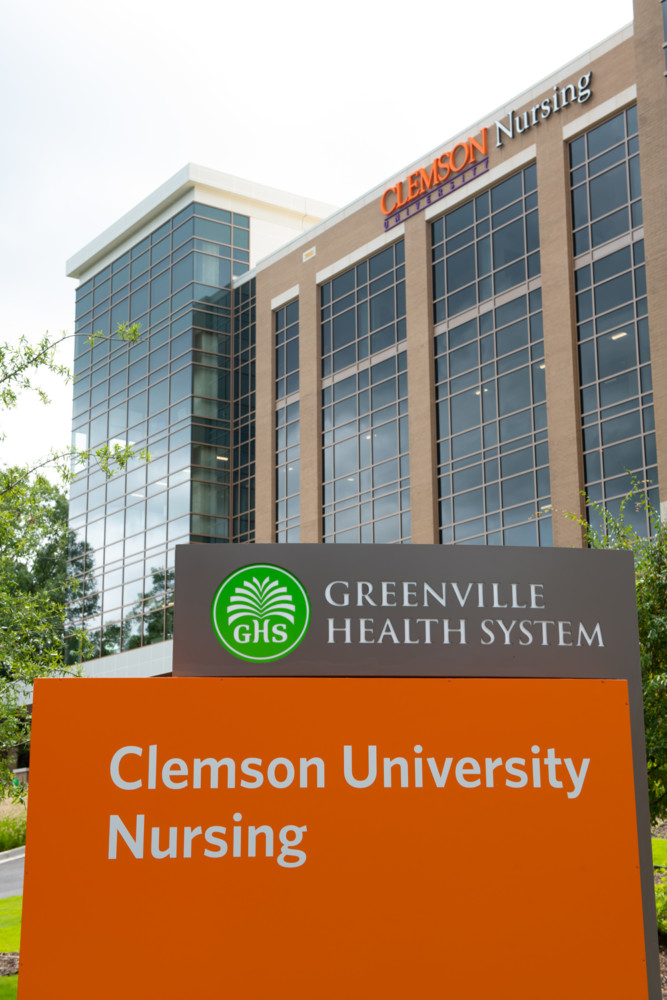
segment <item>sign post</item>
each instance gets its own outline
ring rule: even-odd
[[[122,970],[124,996],[355,998],[434,995],[475,1000],[489,994],[510,1000],[659,997],[640,682],[631,556],[625,553],[456,547],[274,546],[183,547],[177,554],[174,679],[39,681],[36,689],[20,997],[116,998],[119,983],[107,970],[112,961]],[[67,806],[71,827],[60,825],[61,775],[78,755],[82,794]],[[60,994],[51,970],[65,949],[72,970]]]

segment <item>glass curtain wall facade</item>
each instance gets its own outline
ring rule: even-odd
[[[407,355],[403,345],[406,336],[404,243],[400,241],[343,273],[321,287],[321,320],[323,392],[323,538],[325,542],[367,542],[386,543],[411,541],[407,395]]]
[[[435,221],[432,226],[439,512],[442,543],[548,545],[552,542],[543,331],[541,308],[539,234],[535,165],[530,166]]]
[[[232,411],[232,276],[248,270],[249,217],[193,203],[82,284],[77,292],[73,443],[79,449],[95,448],[107,442],[149,451],[150,462],[134,459],[126,471],[108,479],[95,462],[78,472],[70,490],[70,579],[74,597],[70,610],[70,626],[88,633],[90,657],[114,653],[170,638],[172,631],[174,545],[186,541],[225,542],[230,540],[230,475]],[[138,342],[127,344],[114,333],[123,323],[140,324]],[[88,337],[99,332],[103,335],[91,346]]]
[[[658,509],[658,481],[644,258],[643,223],[636,108],[632,107],[586,133],[570,144],[573,232],[585,485],[588,497],[618,515],[623,498],[635,484],[648,485],[649,500]],[[624,516],[642,533],[648,532],[646,513],[628,505]],[[601,516],[591,508],[588,515],[598,528]]]

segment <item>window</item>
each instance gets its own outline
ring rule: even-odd
[[[434,303],[434,320],[436,324],[458,315],[540,274],[539,233],[535,166],[531,165],[434,222],[432,228],[432,248]]]
[[[353,364],[399,343],[405,338],[405,311],[404,246],[401,240],[321,286],[321,297],[322,373],[324,377],[338,372]]]
[[[442,543],[550,545],[552,540],[545,392],[545,372],[540,293],[539,288],[441,332],[435,338],[436,391],[440,517],[440,536]]]
[[[409,541],[411,528],[409,475],[406,352],[401,352],[336,381],[323,390],[324,466],[324,540],[328,542],[368,542],[385,543]]]

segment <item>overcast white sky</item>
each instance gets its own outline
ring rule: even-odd
[[[65,278],[65,261],[189,161],[334,204],[344,205],[528,88],[632,20],[632,0],[588,0],[572,5],[535,4],[535,0],[424,0],[417,5],[395,0],[338,0],[334,5],[292,0],[279,3],[218,0],[160,0],[35,0],[3,4],[0,46],[0,90],[2,94],[0,216],[0,343],[72,329],[75,281]],[[0,422],[8,437],[0,447],[0,464],[32,460],[69,442],[70,387],[44,379],[54,403],[47,411],[34,398],[23,403],[13,419]]]

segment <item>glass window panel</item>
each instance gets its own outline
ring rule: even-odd
[[[532,211],[526,217],[526,245],[528,253],[539,248],[539,230],[538,211]]]
[[[613,149],[601,155],[593,160],[589,163],[589,176],[592,177],[605,170],[612,165],[625,159],[625,144],[621,144]]]
[[[155,305],[160,302],[168,296],[170,292],[170,271],[166,270],[157,277],[152,280],[150,284],[150,293],[151,305]],[[134,295],[133,297],[133,306],[134,304]]]
[[[594,157],[609,148],[610,148],[623,140],[625,135],[624,115],[621,113],[600,126],[590,131],[587,136],[589,157]]]
[[[353,437],[334,446],[334,462],[335,476],[338,477],[354,471],[358,468],[358,457],[357,438]]]
[[[451,427],[454,434],[468,429],[480,423],[480,390],[470,390],[451,397]]]
[[[524,472],[533,467],[533,448],[523,448],[502,457],[500,462],[502,475],[504,478]]]
[[[596,219],[613,211],[628,201],[627,175],[624,162],[596,178],[592,179],[589,186],[590,192],[591,214],[592,219]]]
[[[176,263],[172,269],[172,274],[173,290],[174,292],[193,281],[193,254],[189,254]]]
[[[394,275],[393,271],[385,274],[371,282],[369,288],[370,295],[374,295],[387,288],[394,282]]]
[[[535,491],[534,478],[532,472],[501,481],[501,487],[503,502],[504,506],[511,506],[524,503],[535,498]]]
[[[168,404],[168,380],[165,379],[149,389],[148,399],[149,413],[153,414],[165,408]]]
[[[503,533],[504,541],[504,545],[526,546],[531,545],[533,546],[537,544],[536,531],[536,523],[528,523],[526,524],[505,529]],[[542,544],[550,544],[546,542]]]
[[[126,512],[125,535],[133,535],[138,532],[144,530],[145,526],[145,502],[135,503],[128,506]],[[128,498],[133,497],[133,493]]]
[[[631,158],[629,162],[630,180],[630,196],[632,200],[641,197],[641,183],[639,157],[636,156]]]
[[[500,270],[497,270],[494,275],[494,285],[495,293],[499,294],[518,284],[523,283],[526,279],[526,267],[524,259],[520,259]]]
[[[146,504],[146,520],[149,527],[166,520],[167,514],[167,493],[163,491],[148,498]]]
[[[529,405],[531,401],[530,386],[530,374],[528,368],[524,368],[498,378],[498,390],[499,412],[500,416],[504,416],[514,411]]]
[[[527,410],[499,420],[500,436],[500,442],[506,442],[522,436],[531,433],[532,429],[531,411]]]
[[[451,438],[452,454],[454,458],[459,458],[465,456],[474,454],[481,451],[481,428],[475,429],[455,436]]]
[[[523,174],[519,173],[491,189],[491,207],[494,212],[502,208],[521,197],[523,192],[522,175]]]
[[[333,299],[337,299],[346,294],[350,293],[355,288],[355,271],[353,269],[333,279],[331,283],[331,293]]]
[[[484,493],[482,489],[478,489],[456,495],[453,500],[454,519],[458,522],[481,516],[484,512]]]
[[[452,478],[453,486],[453,492],[459,493],[470,489],[482,485],[482,466],[478,464],[470,467],[462,471],[454,473]],[[486,475],[486,468],[484,474]]]
[[[470,308],[476,304],[477,300],[477,293],[476,286],[473,284],[447,297],[447,311],[449,316],[453,316]]]
[[[332,327],[332,346],[333,350],[337,350],[351,343],[354,339],[356,335],[355,322],[355,312],[353,308],[334,317]]]
[[[393,287],[381,293],[372,297],[369,301],[370,311],[370,327],[371,331],[375,331],[389,323],[395,319],[394,292]],[[390,342],[393,342],[394,336],[392,329]]]
[[[168,508],[170,520],[181,517],[189,512],[190,508],[190,483],[186,482],[169,490],[168,495]]]
[[[374,385],[371,391],[372,405],[373,410],[377,410],[391,403],[396,402],[397,384],[395,379],[390,379],[377,385]]]
[[[478,344],[474,342],[451,352],[449,357],[450,365],[450,372],[452,376],[456,376],[477,366],[479,362],[478,351]]]
[[[478,273],[480,277],[488,274],[491,270],[491,240],[487,237],[478,240],[477,245],[477,261]],[[474,278],[474,272],[471,265],[470,279]]]
[[[453,236],[472,225],[474,221],[474,202],[470,202],[447,214],[445,218],[445,224],[446,234],[448,238]]]
[[[449,255],[460,249],[462,247],[474,241],[475,233],[474,227],[471,227],[460,232],[460,233],[446,241],[445,252]]]
[[[376,465],[372,471],[373,484],[376,487],[398,480],[399,476],[398,462],[394,460]]]
[[[582,185],[572,191],[572,202],[573,222],[574,228],[579,228],[587,223],[589,218],[588,213],[588,193],[586,185]]]
[[[595,306],[597,312],[604,312],[617,307],[623,303],[632,300],[634,293],[632,272],[627,272],[601,284],[595,288]]]
[[[500,330],[496,333],[497,353],[499,356],[516,350],[528,344],[528,322],[524,319]]]
[[[611,240],[625,232],[628,228],[628,211],[626,207],[593,224],[591,228],[592,240],[593,246],[599,246]]]
[[[149,286],[145,285],[137,291],[133,292],[130,297],[130,319],[133,322],[148,309],[149,301]]]
[[[603,421],[601,427],[603,445],[612,444],[626,438],[641,434],[641,423],[639,410],[635,410],[612,419]]]
[[[397,455],[398,451],[397,426],[393,421],[373,431],[372,437],[373,453],[373,460],[375,463],[383,461]]]
[[[620,250],[599,259],[593,264],[593,277],[595,282],[602,282],[629,269],[632,265],[632,261],[630,247],[625,247]],[[590,271],[587,267],[586,272]]]
[[[110,438],[115,438],[127,429],[127,402],[115,407],[109,411],[109,425],[108,432]]]
[[[604,474],[606,478],[614,477],[625,472],[630,472],[643,467],[643,451],[641,437],[618,444],[602,449]]]
[[[450,349],[456,348],[477,338],[477,323],[475,319],[457,326],[450,330],[448,336]],[[443,341],[443,348],[447,343]]]
[[[447,273],[447,291],[453,292],[475,280],[475,248],[473,244],[454,254],[447,259],[446,269]],[[487,273],[488,269],[480,273]]]
[[[370,258],[369,262],[369,275],[371,279],[375,278],[382,274],[389,269],[393,267],[394,263],[394,247],[392,246]]]
[[[606,334],[598,338],[597,345],[599,376],[602,379],[621,371],[636,366],[637,358],[634,330]]]

